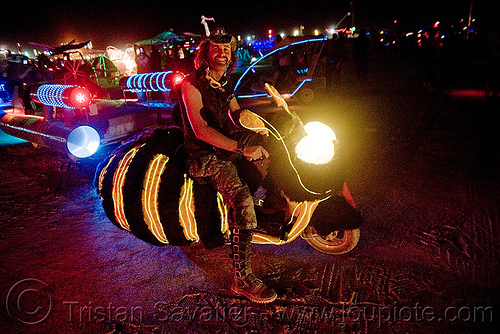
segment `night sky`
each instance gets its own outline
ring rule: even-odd
[[[16,39],[24,45],[29,41],[44,43],[57,43],[68,42],[74,38],[78,41],[92,39],[95,48],[104,48],[108,45],[120,46],[150,37],[169,29],[176,31],[188,31],[202,34],[204,30],[200,22],[200,16],[215,17],[216,23],[209,22],[210,27],[221,26],[226,27],[232,34],[264,34],[269,28],[277,32],[284,31],[289,32],[300,24],[304,26],[306,32],[331,26],[339,21],[350,9],[349,0],[311,0],[299,2],[295,1],[261,1],[247,2],[239,1],[227,2],[207,1],[200,4],[198,1],[161,1],[144,0],[131,2],[123,1],[83,1],[79,2],[54,0],[35,3],[15,2],[4,3],[0,23],[0,47],[7,45],[14,45]],[[398,23],[411,29],[420,26],[430,25],[437,20],[444,22],[455,21],[468,16],[470,0],[423,0],[412,2],[391,0],[381,1],[355,0],[355,25],[362,27],[380,27],[387,26],[397,18]],[[484,0],[474,0],[475,9],[479,12],[484,9]],[[343,23],[350,23],[349,17]]]

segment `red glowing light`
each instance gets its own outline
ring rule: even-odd
[[[83,108],[87,107],[90,103],[91,101],[91,97],[90,92],[86,89],[82,87],[76,87],[71,91],[70,96],[70,101],[75,107],[80,109]]]
[[[433,27],[436,28],[438,28],[440,23],[440,21],[437,21],[435,22]]]
[[[80,92],[81,93],[79,93],[75,96],[75,100],[79,103],[82,103],[86,101],[86,97],[85,94],[84,94]]]
[[[174,85],[178,85],[179,84],[183,81],[184,77],[184,75],[180,74],[176,74],[178,75],[173,76],[172,81]]]

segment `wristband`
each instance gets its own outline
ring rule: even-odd
[[[242,141],[238,141],[237,147],[235,151],[236,154],[240,157],[244,156],[243,155],[243,153],[245,146],[245,145]]]

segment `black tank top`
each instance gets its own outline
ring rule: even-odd
[[[201,111],[201,115],[208,125],[227,137],[231,137],[230,133],[232,124],[229,114],[229,106],[230,102],[235,95],[233,87],[231,82],[227,82],[222,88],[216,88],[212,87],[206,78],[205,70],[201,69],[189,75],[185,80],[191,84],[201,93],[203,105]],[[182,104],[182,115],[184,131],[185,148],[187,153],[192,156],[199,156],[216,153],[215,147],[203,141],[196,138],[189,121],[183,103]],[[223,80],[227,79],[223,76]],[[221,151],[219,148],[217,151]]]

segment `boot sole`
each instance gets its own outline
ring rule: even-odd
[[[232,287],[231,286],[231,291],[236,294],[239,295],[243,296],[254,302],[263,304],[270,303],[276,300],[277,296],[276,292],[275,291],[274,295],[268,298],[258,298],[250,294],[249,294],[242,290],[237,290],[236,288]]]

